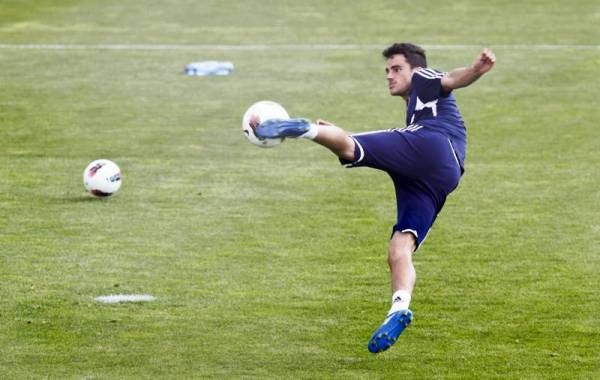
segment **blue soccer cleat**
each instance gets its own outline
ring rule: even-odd
[[[395,343],[399,336],[411,322],[413,318],[412,310],[405,309],[389,314],[383,323],[374,333],[370,339],[368,345],[369,352],[376,353],[387,350],[389,348]]]
[[[272,139],[275,138],[298,137],[308,132],[310,125],[309,120],[297,118],[299,119],[273,119],[267,120],[256,126],[254,132],[257,138],[262,139],[268,138]]]

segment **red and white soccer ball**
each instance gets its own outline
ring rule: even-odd
[[[99,159],[90,163],[85,169],[83,173],[83,180],[86,191],[98,197],[106,197],[111,195],[118,191],[121,186],[121,172],[119,167],[112,161],[105,159]]]
[[[271,101],[264,100],[255,103],[248,108],[243,117],[242,124],[242,129],[245,135],[250,142],[256,145],[264,148],[276,146],[282,142],[284,138],[268,139],[258,139],[255,135],[253,130],[249,123],[252,117],[256,116],[259,123],[272,119],[290,119],[289,115],[285,109],[278,103]]]

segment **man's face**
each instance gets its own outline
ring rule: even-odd
[[[406,98],[410,89],[410,85],[413,71],[414,71],[406,61],[404,55],[394,55],[388,59],[387,58],[385,72],[386,70],[389,91],[392,96],[402,96]]]

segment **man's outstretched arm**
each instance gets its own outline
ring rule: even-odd
[[[489,49],[485,47],[477,57],[475,61],[471,66],[452,70],[447,73],[441,80],[441,84],[443,89],[448,92],[452,91],[452,90],[468,86],[478,79],[478,78],[492,69],[495,63],[495,54]]]

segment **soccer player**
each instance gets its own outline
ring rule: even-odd
[[[428,68],[425,52],[421,47],[408,43],[395,43],[384,50],[385,68],[390,95],[404,98],[407,106],[405,128],[352,134],[326,121],[318,120],[314,125],[305,119],[269,120],[262,123],[254,116],[250,123],[258,138],[304,137],[328,148],[339,157],[341,163],[349,167],[364,166],[382,170],[389,174],[395,186],[397,205],[397,219],[392,231],[388,253],[388,262],[391,274],[392,304],[383,324],[374,332],[368,343],[368,350],[375,353],[388,349],[413,319],[409,305],[417,276],[411,259],[414,253],[424,240],[436,217],[441,210],[448,195],[456,188],[463,173],[466,150],[466,129],[452,91],[469,85],[493,68],[495,61],[495,54],[487,48],[482,50],[470,66],[443,72]]]

